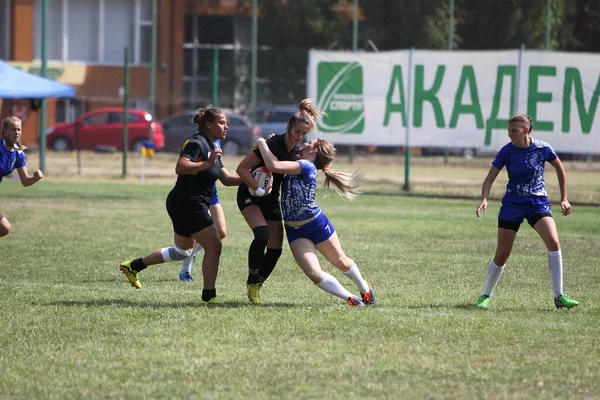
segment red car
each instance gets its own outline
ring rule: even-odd
[[[123,108],[98,108],[83,115],[74,122],[57,124],[47,130],[47,141],[49,148],[58,151],[70,151],[78,147],[82,149],[111,148],[122,149],[123,137]],[[152,129],[155,147],[158,151],[164,147],[165,141],[162,125],[158,122],[153,122],[152,117],[146,110],[128,109],[127,113],[128,123],[128,148],[139,153],[141,149],[143,141],[148,139],[150,129]],[[79,129],[78,141],[76,137],[76,127]]]

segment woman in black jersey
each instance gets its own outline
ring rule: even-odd
[[[204,284],[202,301],[212,303],[218,303],[215,286],[221,251],[221,240],[209,212],[210,200],[217,178],[226,186],[237,186],[241,181],[239,177],[228,172],[223,166],[221,159],[222,150],[213,146],[214,141],[224,139],[228,128],[226,116],[220,109],[211,108],[207,109],[198,109],[194,115],[193,122],[199,125],[199,131],[185,142],[174,170],[178,176],[175,186],[167,196],[166,207],[173,224],[174,236],[174,246],[166,248],[158,249],[143,257],[121,263],[120,268],[134,288],[142,288],[136,275],[148,266],[169,261],[180,261],[190,256],[195,241],[205,249],[202,265]]]
[[[238,206],[248,225],[253,231],[254,237],[248,252],[248,264],[249,272],[247,282],[247,294],[250,301],[255,305],[261,304],[260,291],[262,285],[272,272],[282,252],[283,238],[283,226],[280,205],[280,188],[284,175],[273,173],[273,184],[270,192],[258,187],[251,174],[254,169],[265,164],[259,149],[255,147],[240,163],[237,169],[237,173],[243,181],[238,188],[237,199]],[[294,161],[297,157],[299,144],[302,143],[308,133],[314,130],[317,111],[308,98],[299,103],[299,111],[291,115],[285,133],[281,135],[274,135],[267,139],[267,144],[272,153],[281,161]],[[251,195],[248,190],[249,185],[255,192],[255,196]]]

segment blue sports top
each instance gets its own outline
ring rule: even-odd
[[[557,156],[553,149],[548,143],[533,138],[532,144],[526,148],[520,148],[510,143],[504,146],[497,154],[491,165],[501,170],[506,165],[509,178],[502,204],[530,205],[547,204],[547,194],[544,177],[545,162],[551,162],[555,160]]]
[[[294,222],[306,220],[319,214],[322,211],[315,201],[317,174],[317,170],[313,162],[306,160],[297,160],[301,167],[301,171],[299,175],[286,175],[282,183],[281,206],[284,221]]]
[[[26,166],[26,159],[25,155],[22,150],[15,149],[12,151],[10,151],[6,148],[4,139],[2,139],[0,143],[0,182],[2,182],[3,177],[9,175],[16,169]]]

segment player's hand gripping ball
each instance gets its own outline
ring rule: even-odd
[[[258,167],[251,172],[252,176],[257,184],[260,189],[261,187],[264,191],[263,197],[267,195],[271,192],[273,182],[273,178],[272,173],[264,166],[260,166],[262,167]],[[249,192],[252,196],[257,196],[257,194],[252,188],[248,188]]]

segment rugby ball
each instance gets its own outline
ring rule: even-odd
[[[259,187],[265,189],[267,195],[270,191],[273,183],[273,177],[271,172],[264,166],[260,166],[262,167],[258,167],[251,172],[253,178]],[[249,187],[248,190],[251,195],[255,197],[255,191]]]

